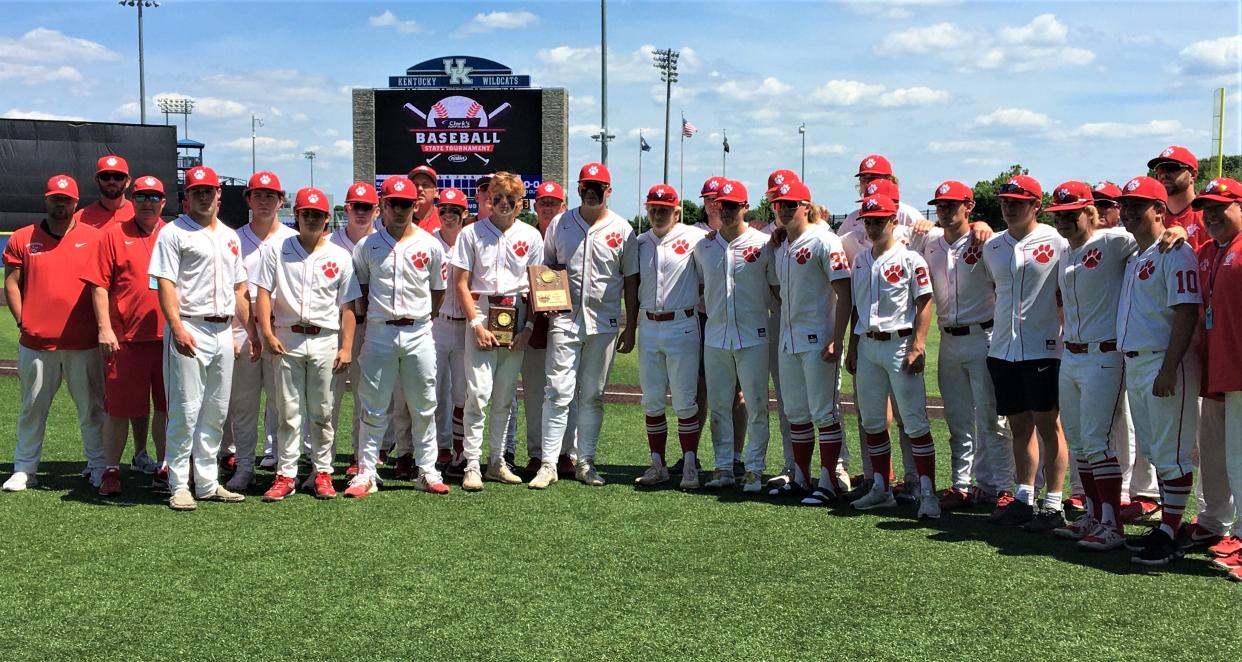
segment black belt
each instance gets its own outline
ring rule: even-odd
[[[293,325],[289,328],[292,332],[300,334],[313,336],[317,335],[322,331],[321,327],[310,325]]]
[[[1064,345],[1067,351],[1076,354],[1083,354],[1088,352],[1090,348],[1090,343],[1077,343],[1065,342]],[[1116,351],[1117,347],[1115,340],[1109,340],[1098,343],[1100,352],[1105,353]]]
[[[194,320],[196,319],[211,323],[226,323],[231,321],[231,316],[227,315],[223,316],[183,316],[183,319],[190,320]]]
[[[678,312],[662,312],[658,313],[652,312],[645,312],[647,319],[653,321],[670,321],[676,319],[678,316]],[[682,312],[686,318],[693,317],[696,311],[692,308],[683,310]]]
[[[945,334],[953,336],[963,336],[968,335],[971,331],[971,327],[976,325],[964,325],[960,326],[954,326],[942,327]],[[993,320],[988,320],[977,324],[983,331],[993,327]]]
[[[397,326],[411,326],[417,323],[418,321],[414,319],[410,318],[400,318],[398,319],[391,320],[387,320],[384,322],[386,325]]]
[[[456,317],[444,315],[443,319],[450,321],[458,322],[462,322],[466,321],[466,317]]]
[[[1124,355],[1128,358],[1134,358],[1146,354],[1157,354],[1157,351],[1127,351]]]
[[[899,337],[908,337],[912,335],[913,330],[909,328],[901,329],[894,333],[886,332],[868,332],[864,335],[870,339],[882,342],[892,339],[894,336]]]

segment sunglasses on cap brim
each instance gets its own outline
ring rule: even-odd
[[[1007,183],[998,188],[998,195],[1018,195],[1027,197],[1033,200],[1038,199],[1038,196],[1020,185],[1015,183]]]

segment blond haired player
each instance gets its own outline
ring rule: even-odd
[[[334,434],[331,412],[333,375],[345,372],[351,363],[355,321],[349,306],[361,293],[353,274],[352,255],[328,239],[324,231],[331,212],[326,193],[314,188],[303,188],[295,195],[294,212],[299,235],[263,248],[255,281],[257,292],[255,315],[273,366],[275,393],[281,412],[276,445],[277,460],[276,479],[264,495],[264,501],[280,501],[294,493],[304,427],[308,428],[313,473],[313,494],[322,500],[337,496],[332,481]]]

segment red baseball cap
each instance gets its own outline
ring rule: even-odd
[[[1052,204],[1044,211],[1053,212],[1079,210],[1095,203],[1091,187],[1084,182],[1072,180],[1063,183],[1056,187],[1052,194]]]
[[[1202,208],[1204,202],[1211,201],[1228,203],[1237,202],[1242,202],[1242,184],[1233,179],[1225,177],[1212,179],[1192,202],[1192,207],[1196,209]]]
[[[1184,165],[1193,171],[1198,171],[1198,161],[1194,154],[1184,147],[1176,145],[1171,145],[1163,150],[1158,156],[1150,160],[1147,164],[1149,169],[1153,169],[1162,162],[1172,162]]]
[[[601,163],[591,162],[582,166],[578,179],[579,182],[597,182],[611,185],[610,174],[606,166]]]
[[[258,171],[249,178],[246,191],[261,190],[270,190],[279,193],[283,192],[280,181],[274,172],[267,171]]]
[[[773,190],[769,191],[769,194],[775,194],[772,198],[772,202],[786,201],[803,202],[811,202],[811,192],[805,183],[795,179],[791,181],[786,181]]]
[[[125,159],[116,155],[105,155],[97,160],[96,175],[106,172],[117,172],[128,176],[129,172],[128,165]]]
[[[450,187],[440,191],[438,197],[437,205],[441,206],[448,205],[460,207],[464,209],[468,207],[468,197],[459,189]]]
[[[712,176],[705,181],[701,189],[700,197],[707,198],[714,198],[718,193],[721,186],[729,180],[720,176]]]
[[[1005,184],[1000,187],[997,197],[1004,197],[1042,202],[1042,187],[1035,178],[1025,175],[1015,175]]]
[[[328,197],[320,189],[309,187],[304,187],[299,189],[295,197],[294,212],[304,209],[316,210],[331,214],[328,202]]]
[[[859,214],[859,218],[881,217],[896,216],[898,209],[896,202],[884,195],[873,195],[865,198],[862,202]]]
[[[863,197],[855,201],[860,203],[867,197],[877,195],[882,195],[891,199],[895,202],[900,202],[900,196],[898,184],[889,180],[881,179],[877,179],[868,183],[867,187],[863,190]]]
[[[204,166],[197,166],[186,171],[185,182],[185,189],[204,186],[219,188],[220,184],[217,174],[212,168]]]
[[[866,174],[875,175],[891,176],[893,173],[891,165],[887,158],[881,155],[873,154],[864,158],[860,163],[858,173],[854,176],[859,177]]]
[[[162,183],[157,177],[149,176],[142,176],[136,179],[133,185],[133,192],[155,192],[160,194],[164,194],[164,188]]]
[[[346,203],[361,203],[374,205],[378,204],[378,198],[374,186],[365,182],[356,182],[349,188],[346,199]]]
[[[674,187],[662,183],[655,185],[649,189],[646,198],[646,204],[658,206],[677,207],[679,202],[678,194]]]
[[[546,197],[550,197],[562,202],[566,201],[562,185],[552,180],[546,180],[540,184],[537,190],[536,200]]]
[[[418,198],[417,190],[413,183],[408,177],[400,176],[394,176],[386,178],[382,185],[381,195],[386,198],[413,200]]]
[[[1105,180],[1098,183],[1092,190],[1093,197],[1097,200],[1104,200],[1115,201],[1122,193],[1120,187],[1109,181]]]
[[[734,180],[726,180],[722,184],[715,199],[720,202],[733,202],[743,204],[748,203],[748,197],[747,192],[744,186],[741,182]]]
[[[1153,178],[1145,176],[1137,176],[1128,181],[1122,188],[1121,198],[1136,198],[1161,201],[1167,204],[1168,195],[1164,186]]]
[[[973,201],[973,193],[972,189],[961,182],[954,180],[947,180],[940,185],[936,190],[935,195],[927,204],[932,205],[944,201],[957,201],[962,202],[969,201]]]
[[[421,164],[412,169],[407,176],[411,181],[418,175],[424,175],[430,178],[433,185],[437,185],[438,181],[438,175],[436,171],[428,165],[424,164]]]
[[[64,174],[60,174],[52,177],[48,180],[45,198],[57,195],[62,195],[70,197],[76,200],[80,198],[77,184],[73,177]]]
[[[770,193],[775,189],[786,183],[800,180],[796,173],[788,169],[778,169],[769,174],[767,181],[767,189]]]

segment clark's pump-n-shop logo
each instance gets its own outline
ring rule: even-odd
[[[501,141],[505,128],[496,124],[511,108],[510,103],[504,102],[490,111],[468,96],[454,95],[442,98],[425,111],[407,102],[403,109],[417,119],[420,125],[409,129],[422,153],[431,155],[425,162],[430,163],[440,156],[445,154],[450,162],[459,163],[465,162],[472,155],[486,164],[491,161],[486,155],[493,153],[496,147]]]

